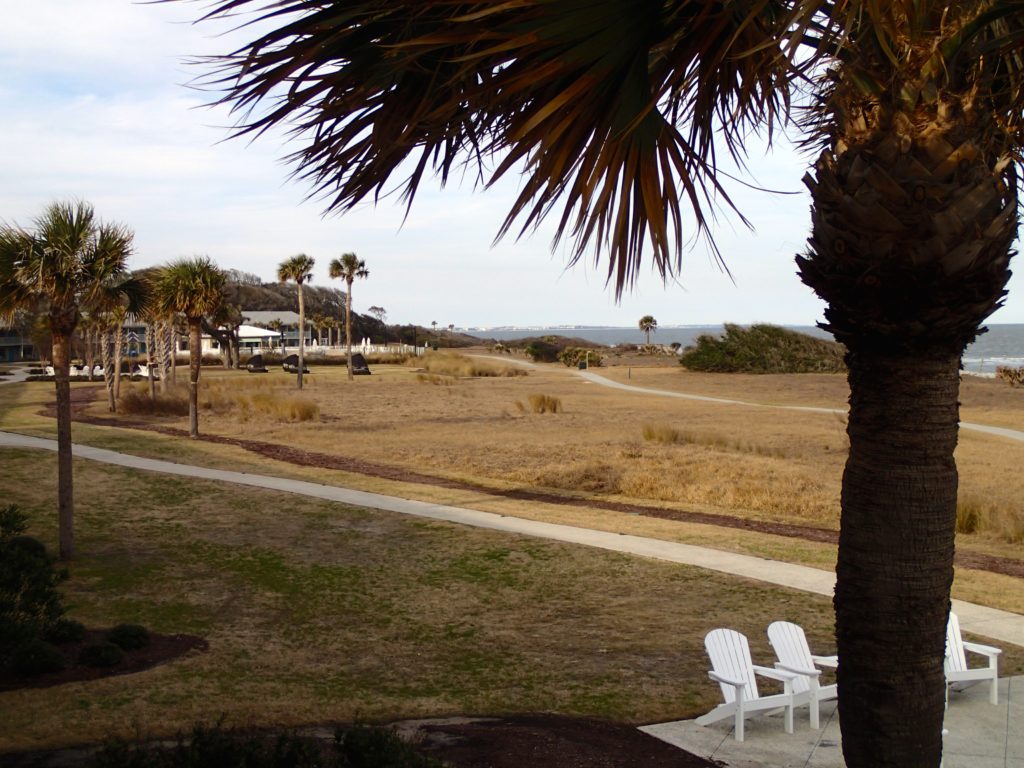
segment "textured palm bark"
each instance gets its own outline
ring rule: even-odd
[[[305,317],[304,298],[302,282],[300,281],[298,285],[299,330],[298,360],[297,387],[301,391],[303,388],[304,355],[305,321]]]
[[[839,706],[845,760],[849,767],[935,768],[940,762],[944,680],[943,669],[944,643],[952,580],[958,478],[953,453],[957,443],[958,415],[959,355],[948,355],[942,359],[909,359],[902,355],[851,353],[848,358],[851,393],[849,425],[850,450],[843,481],[841,525],[835,601],[837,623]]]
[[[59,331],[55,329],[52,336],[52,356],[55,375],[57,431],[59,556],[61,560],[71,560],[74,550],[74,537],[73,532],[74,512],[70,387],[69,375],[70,355],[70,332]]]
[[[104,383],[108,398],[108,410],[112,413],[116,413],[116,400],[114,392],[114,385],[115,373],[111,350],[113,346],[112,332],[106,328],[101,335],[101,358],[104,371]]]
[[[352,356],[351,319],[351,295],[353,280],[347,280],[346,307],[346,320],[345,324],[347,357],[347,376],[350,381],[354,380]]]
[[[198,389],[201,366],[201,318],[190,318],[189,323],[189,429],[190,437],[194,438],[199,436],[198,419]]]

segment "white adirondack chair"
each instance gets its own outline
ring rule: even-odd
[[[744,722],[747,717],[768,710],[784,709],[784,725],[786,733],[793,734],[793,708],[794,704],[793,687],[794,675],[787,672],[754,665],[751,659],[748,641],[744,635],[731,629],[715,629],[708,633],[705,639],[705,646],[712,665],[709,677],[720,684],[725,701],[710,712],[696,719],[697,723],[703,726],[730,717],[734,717],[734,733],[736,741],[742,742],[744,738]],[[784,686],[784,693],[765,696],[760,696],[757,687],[755,674],[781,681]]]
[[[990,702],[994,705],[998,705],[998,658],[1003,650],[990,646],[962,640],[958,617],[951,611],[948,618],[945,664],[945,672],[947,684],[953,684],[954,689],[961,689],[985,680],[990,682]],[[986,667],[971,668],[968,664],[966,651],[987,657],[988,663]]]
[[[811,728],[816,729],[820,728],[819,703],[837,698],[837,684],[821,686],[819,682],[821,667],[836,668],[838,663],[837,656],[817,656],[811,653],[804,631],[799,625],[784,621],[775,621],[768,628],[769,642],[775,651],[778,659],[775,668],[797,675],[793,683],[794,699],[798,706],[806,702],[809,706]]]

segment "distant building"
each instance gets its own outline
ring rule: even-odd
[[[32,341],[25,337],[16,329],[0,327],[0,362],[12,362],[37,358]]]

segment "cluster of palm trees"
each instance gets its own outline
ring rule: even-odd
[[[59,550],[61,559],[69,559],[74,553],[73,519],[74,511],[71,457],[70,354],[72,336],[83,327],[87,336],[98,337],[111,409],[115,410],[120,378],[122,326],[129,316],[143,320],[149,326],[150,362],[161,366],[163,383],[168,379],[164,361],[171,357],[168,341],[176,318],[183,315],[188,325],[190,360],[189,394],[190,436],[198,436],[198,388],[200,365],[200,325],[203,315],[214,312],[223,299],[224,273],[207,258],[183,259],[153,270],[132,274],[127,267],[135,236],[126,226],[101,222],[90,205],[83,202],[56,202],[48,206],[29,229],[10,224],[0,227],[0,319],[10,318],[17,311],[29,310],[43,316],[53,338],[51,355],[55,376],[57,421]]]
[[[299,323],[297,388],[302,390],[303,386],[304,351],[305,347],[305,310],[303,285],[312,279],[315,260],[305,254],[298,254],[281,262],[278,267],[278,279],[282,282],[295,281],[297,288]],[[352,356],[351,321],[351,300],[353,283],[357,279],[363,279],[369,276],[364,260],[360,259],[353,253],[345,253],[330,262],[328,268],[329,276],[333,279],[343,279],[346,284],[346,305],[344,326],[346,333],[346,349],[348,380],[354,380]],[[314,317],[313,324],[318,327],[317,321]],[[320,322],[325,322],[321,315]]]

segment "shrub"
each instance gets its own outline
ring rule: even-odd
[[[1024,379],[1024,367],[1018,368],[1014,368],[1003,366],[997,366],[995,373],[996,378],[1007,383],[1013,387],[1020,386]]]
[[[26,676],[36,676],[63,670],[66,665],[65,658],[58,648],[52,644],[39,638],[34,638],[15,648],[11,655],[7,666],[15,673]]]
[[[139,415],[187,416],[189,411],[187,389],[182,386],[169,389],[166,393],[158,393],[155,399],[151,398],[148,392],[148,388],[134,388],[122,393],[118,406],[121,413]]]
[[[727,323],[723,338],[704,334],[699,336],[694,347],[689,348],[680,356],[680,363],[688,369],[709,372],[785,373],[833,373],[845,371],[844,348],[836,342],[813,337],[776,326],[766,325],[754,325],[747,328]]]
[[[602,363],[602,356],[596,351],[591,349],[576,347],[567,347],[559,353],[558,359],[568,367],[578,367],[581,363],[585,363],[591,367],[599,367]]]
[[[525,347],[524,352],[535,362],[556,362],[563,348],[555,343],[543,340],[536,340],[531,342]]]
[[[110,629],[106,634],[106,641],[115,645],[126,651],[143,648],[150,643],[149,631],[144,627],[136,624],[120,624]]]
[[[94,667],[109,667],[117,664],[124,658],[124,652],[119,646],[109,641],[85,646],[80,650],[78,661],[84,665]]]
[[[64,613],[61,596],[57,589],[61,576],[53,569],[53,561],[40,541],[22,534],[27,527],[27,518],[15,505],[0,509],[0,666],[6,665],[15,649],[47,634]]]
[[[59,644],[70,642],[79,642],[85,637],[85,628],[82,623],[72,619],[61,618],[55,622],[46,635],[46,639],[51,642]]]
[[[437,375],[455,377],[512,377],[526,375],[526,371],[520,367],[509,364],[488,362],[474,359],[460,354],[447,353],[433,353],[423,358],[422,365],[427,373]]]
[[[529,411],[540,414],[549,413],[558,413],[563,409],[559,398],[543,394],[532,394],[528,396]],[[517,403],[522,411],[528,410],[520,403]]]

